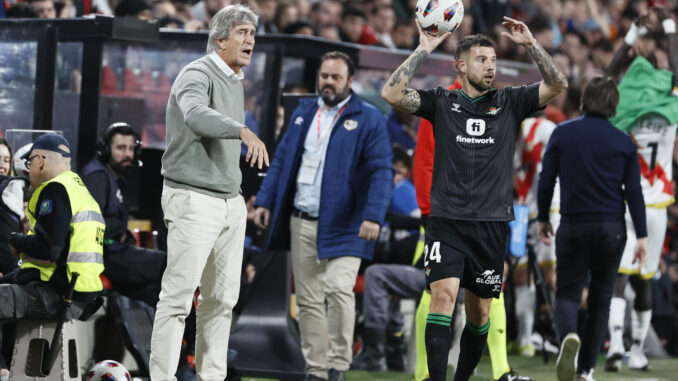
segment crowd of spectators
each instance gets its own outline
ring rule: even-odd
[[[45,0],[0,0],[6,18],[53,17],[78,17],[91,13],[152,20],[161,27],[194,31],[207,30],[209,21],[218,10],[231,3],[245,3],[260,14],[258,34],[276,33],[309,35],[328,40],[397,49],[412,50],[419,39],[413,15],[417,0],[367,0],[363,1],[311,0],[69,0],[60,1]],[[461,37],[474,33],[488,34],[496,43],[498,58],[527,63],[532,62],[526,50],[500,37],[502,16],[509,16],[526,23],[539,43],[549,52],[568,77],[569,85],[568,91],[559,95],[547,110],[547,117],[557,123],[579,115],[580,88],[593,76],[604,73],[632,23],[639,20],[640,24],[657,25],[657,20],[643,20],[652,5],[659,4],[671,9],[673,18],[677,20],[678,0],[637,1],[631,0],[464,0],[465,14],[461,27],[439,47],[437,53],[451,55]],[[669,209],[670,230],[668,243],[655,286],[663,291],[654,293],[664,299],[655,303],[662,312],[656,315],[655,321],[658,333],[673,356],[678,355],[678,229],[678,203]],[[416,144],[416,123],[394,112],[388,117],[392,143],[398,143],[410,151]],[[636,49],[653,51],[659,69],[668,69],[668,59],[664,36],[650,27],[647,34],[656,38],[639,40]]]
[[[260,14],[258,34],[275,33],[310,35],[329,40],[384,47],[391,49],[414,49],[418,38],[414,17],[415,0],[377,0],[355,1],[327,0],[157,0],[25,0],[1,0],[5,3],[6,17],[77,17],[90,13],[154,20],[161,27],[191,31],[206,30],[210,19],[221,8],[231,3],[245,3]],[[527,50],[512,45],[505,39],[499,37],[502,30],[501,20],[504,15],[526,22],[534,35],[566,73],[570,84],[568,92],[558,97],[554,103],[557,111],[549,113],[556,123],[576,115],[581,86],[596,74],[602,74],[633,21],[647,12],[651,4],[645,1],[631,0],[608,1],[594,0],[464,0],[465,16],[459,29],[438,48],[438,53],[452,55],[459,39],[472,33],[484,33],[493,38],[497,45],[498,58],[531,63]],[[666,50],[655,49],[665,42],[661,39],[645,41],[636,48],[655,50],[659,68],[665,68],[669,65]],[[676,0],[651,0],[672,9],[675,18]]]

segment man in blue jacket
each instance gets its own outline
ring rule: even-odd
[[[371,259],[375,241],[389,205],[393,185],[392,151],[384,117],[378,110],[363,101],[350,90],[355,69],[352,59],[340,52],[329,52],[322,57],[318,77],[318,98],[303,100],[291,117],[287,131],[276,151],[274,159],[257,196],[255,222],[259,227],[270,227],[268,250],[290,250],[296,291],[302,350],[306,363],[306,380],[344,380],[351,361],[353,332],[355,317],[355,303],[353,290],[361,259]]]

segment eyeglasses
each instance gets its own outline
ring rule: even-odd
[[[44,160],[46,157],[47,156],[37,154],[33,156],[28,158],[27,159],[25,164],[26,168],[30,170],[32,160],[36,158],[37,157],[42,157]]]

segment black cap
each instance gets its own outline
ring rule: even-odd
[[[56,152],[60,154],[65,157],[69,157],[72,155],[68,152],[58,147],[61,145],[65,145],[70,151],[70,146],[67,140],[62,136],[58,134],[52,133],[47,133],[36,138],[33,143],[31,150],[25,156],[26,159],[34,149],[39,149]]]

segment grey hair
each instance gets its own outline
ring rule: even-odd
[[[258,15],[250,8],[246,6],[237,4],[239,5],[229,5],[220,10],[211,20],[209,24],[209,34],[207,48],[207,54],[210,54],[218,49],[217,39],[228,39],[232,28],[239,25],[248,24],[252,25],[257,29],[258,21]]]

